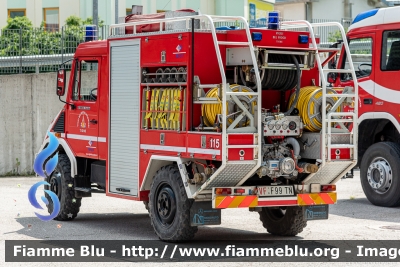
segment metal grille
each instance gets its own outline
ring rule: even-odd
[[[330,162],[325,164],[325,166],[320,169],[317,173],[313,174],[312,174],[305,179],[309,179],[303,183],[305,184],[317,183],[324,184],[329,184],[341,175],[342,171],[343,172],[350,167],[353,163],[348,161],[340,162],[334,161],[336,162]]]
[[[257,165],[255,164],[235,164],[237,163],[230,164],[228,163],[225,168],[224,170],[209,183],[205,189],[205,190],[210,189],[212,189],[212,187],[227,187],[236,186],[244,177],[250,173],[252,169]]]
[[[32,73],[47,72],[53,72],[58,70],[59,64],[72,58],[78,45],[86,41],[97,38],[98,40],[106,39],[108,32],[108,26],[103,26],[99,28],[99,32],[94,30],[90,31],[83,26],[72,26],[70,27],[64,26],[59,29],[53,29],[50,31],[40,28],[0,29],[0,74]],[[71,64],[67,64],[66,69],[70,69]]]
[[[139,92],[140,82],[140,48],[138,39],[131,41],[115,41],[110,43],[111,68],[110,109],[110,131],[109,168],[110,190],[112,192],[127,194],[137,196],[138,192],[138,164],[139,136],[138,131],[140,128],[139,110],[140,90]]]
[[[64,133],[65,131],[64,126],[65,128],[64,117],[65,113],[63,112],[61,112],[61,113],[55,124],[54,128],[53,129],[54,131],[60,133]]]
[[[320,151],[322,139],[321,138],[321,133],[317,132],[304,132],[300,139],[300,143],[304,145],[299,146],[301,147],[301,149],[300,154],[302,158],[313,159],[321,159],[321,149]],[[331,137],[331,144],[350,144],[350,134],[332,134]],[[305,144],[306,144],[308,145],[306,147]]]

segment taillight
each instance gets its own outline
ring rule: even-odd
[[[245,189],[234,189],[234,193],[240,193],[241,194],[245,193]]]
[[[215,194],[218,195],[230,195],[232,192],[231,188],[216,188],[215,190]]]
[[[336,185],[321,185],[321,192],[331,192],[336,191]]]

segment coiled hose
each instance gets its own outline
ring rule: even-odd
[[[300,93],[298,98],[298,102],[296,107],[299,111],[299,114],[303,121],[305,125],[305,129],[312,132],[319,132],[322,128],[322,113],[321,115],[322,107],[322,88],[315,86],[308,86],[300,89]],[[328,112],[338,99],[337,97],[328,97],[326,106]],[[289,106],[291,106],[295,99],[295,93],[293,93],[289,100]],[[327,89],[327,94],[336,94],[336,91],[332,89]],[[338,107],[335,112],[340,112],[342,108]]]
[[[261,51],[259,54],[258,60],[260,75],[262,86],[262,90],[276,90],[283,91],[292,90],[296,85],[298,83],[297,72],[296,70],[279,69],[261,68],[264,61],[264,53]],[[276,54],[268,54],[268,63],[297,64],[298,65],[302,63],[302,58],[298,56],[294,55]],[[240,76],[242,84],[247,86],[253,89],[257,88],[256,78],[254,74],[254,69],[251,67],[249,81],[246,81],[246,73],[245,68],[240,68]]]
[[[291,114],[297,105],[300,93],[301,74],[301,70],[297,59],[294,55],[292,55],[292,59],[296,67],[296,77],[297,83],[294,100],[289,106],[290,108],[283,114],[287,116]]]
[[[202,104],[202,115],[204,124],[209,127],[213,127],[217,115],[222,113],[222,102],[219,98],[218,93],[219,88],[216,87],[211,89],[206,93],[206,97],[213,98],[217,98],[219,102],[218,104]],[[251,104],[247,104],[253,96],[238,96],[239,100],[249,109],[250,113],[254,114],[254,108],[257,104],[257,101],[253,101]],[[241,89],[241,92],[254,92],[249,88],[245,87],[235,84],[229,86],[233,92],[237,92]],[[230,109],[235,105],[233,101],[227,101],[227,116]],[[239,125],[243,127],[250,123],[244,118]],[[233,116],[227,119],[227,124],[230,125],[235,119]]]
[[[283,91],[291,90],[299,83],[298,76],[298,71],[296,70],[274,69],[270,69],[266,68],[264,78],[262,82],[262,86],[263,90],[271,90],[269,89]],[[293,64],[298,65],[302,63],[301,57],[293,55],[275,54],[268,55],[269,63],[282,63]]]

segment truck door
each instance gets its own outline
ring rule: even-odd
[[[376,60],[374,56],[374,46],[373,46],[375,34],[367,34],[351,36],[349,40],[349,45],[350,51],[356,74],[357,79],[359,83],[359,99],[358,103],[359,107],[359,115],[366,112],[372,112],[374,105],[374,92],[375,88],[374,79],[375,72],[372,70]],[[352,76],[347,73],[340,74],[341,86],[353,86]],[[342,69],[348,69],[349,65],[348,60],[344,51],[344,59],[342,62]]]
[[[398,116],[394,114],[399,114],[400,94],[400,28],[395,30],[391,30],[383,31],[382,36],[382,46],[379,52],[381,56],[380,64],[376,64],[375,69],[376,73],[380,73],[375,78],[375,95],[376,99],[375,108],[375,112],[388,112],[398,117]]]
[[[74,151],[78,157],[81,157],[99,159],[98,142],[98,102],[97,97],[100,86],[99,69],[101,58],[91,58],[80,58],[75,60],[74,78],[70,97],[72,106],[70,104],[68,111],[68,125],[67,138]]]

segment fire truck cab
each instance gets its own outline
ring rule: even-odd
[[[400,7],[392,7],[372,10],[358,15],[354,20],[348,30],[347,37],[353,63],[355,66],[357,79],[359,87],[359,100],[353,104],[358,106],[359,114],[358,164],[360,171],[362,187],[369,201],[375,205],[391,207],[400,205],[400,148],[399,144],[400,136],[400,127],[399,123],[400,117],[399,109],[400,99],[400,21],[399,17]],[[349,86],[353,85],[353,78],[346,74],[334,73],[329,81],[336,87]],[[349,63],[346,54],[342,52],[337,65],[338,70],[347,68]]]
[[[311,24],[306,21],[279,22],[276,13],[270,14],[268,28],[250,28],[244,17],[229,17],[175,13],[168,18],[146,19],[142,17],[137,20],[111,26],[109,39],[80,44],[74,56],[64,107],[49,126],[49,133],[59,137],[59,162],[55,170],[47,179],[51,189],[59,196],[61,208],[56,220],[71,220],[77,216],[82,199],[96,192],[103,192],[108,196],[144,202],[150,214],[150,220],[159,239],[170,241],[181,241],[193,238],[198,226],[221,224],[221,209],[234,208],[246,208],[259,213],[262,224],[272,234],[290,236],[300,234],[308,220],[328,219],[328,205],[336,203],[336,183],[357,163],[357,106],[347,112],[343,108],[357,99],[357,82],[351,58],[348,68],[340,71],[354,77],[352,86],[329,88],[326,78],[328,61],[321,61],[320,54],[335,50],[320,48],[313,29],[321,27],[337,26],[345,40],[344,28],[339,23]],[[58,73],[57,96],[65,95],[66,72],[61,68]],[[48,145],[50,138],[46,138],[41,149]],[[350,55],[345,41],[346,53]],[[293,28],[304,28],[294,32]]]

